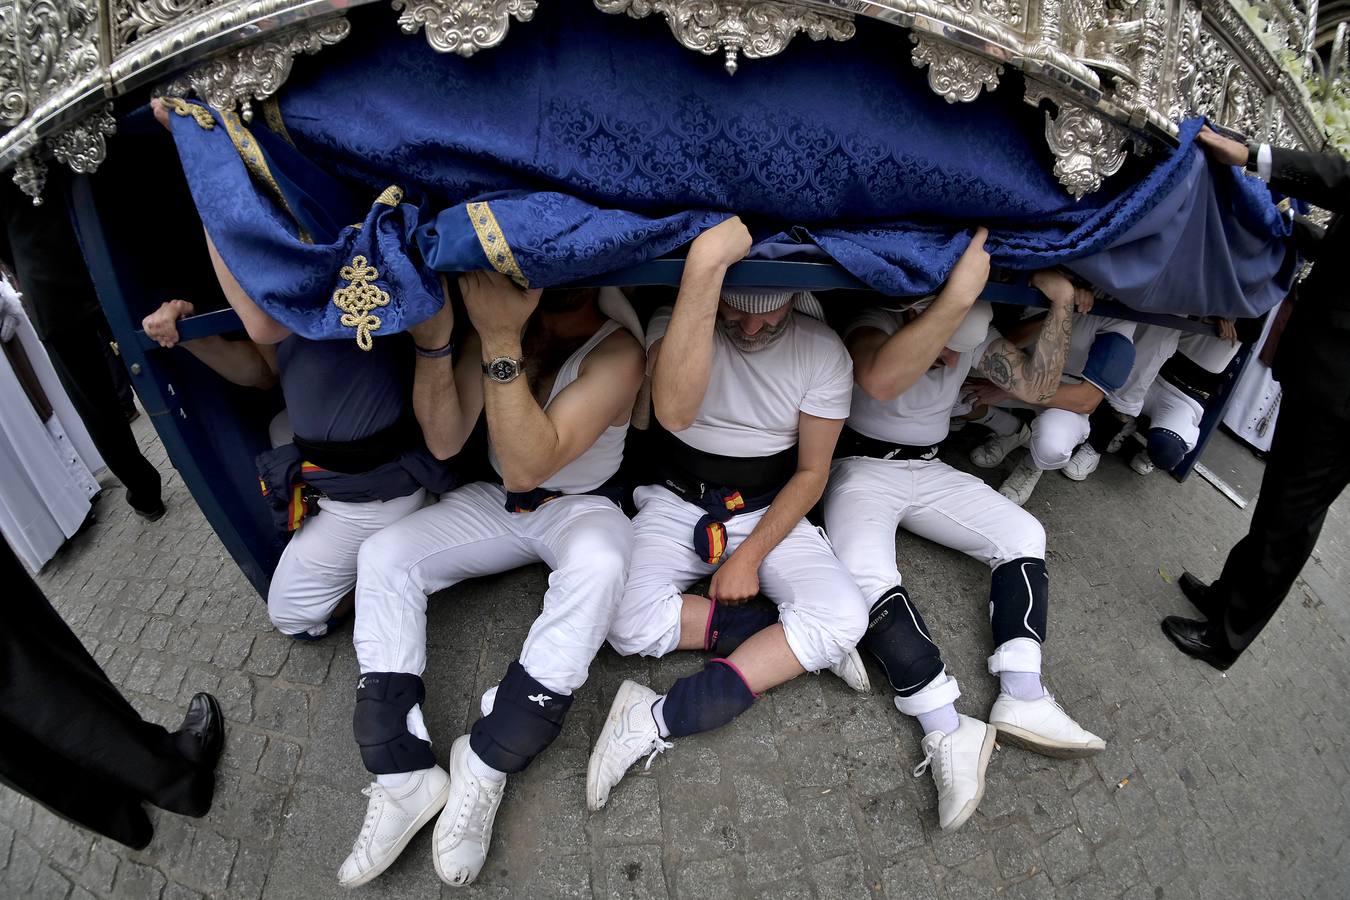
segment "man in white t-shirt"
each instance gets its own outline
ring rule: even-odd
[[[676,304],[656,314],[646,330],[655,415],[666,431],[656,482],[635,490],[634,547],[629,579],[608,639],[619,653],[663,656],[677,649],[709,650],[717,655],[700,673],[678,680],[664,696],[628,680],[622,684],[599,736],[588,768],[587,801],[598,810],[627,770],[638,758],[672,747],[668,740],[718,728],[749,708],[759,694],[804,672],[833,668],[859,688],[867,685],[854,649],[865,628],[867,610],[859,590],[820,532],[802,518],[823,494],[834,446],[850,408],[851,362],[837,334],[803,310],[819,313],[813,297],[781,291],[723,289],[725,271],[750,248],[750,234],[736,217],[702,233],[690,248]],[[712,574],[708,599],[684,593],[691,584]],[[778,608],[764,611],[745,603],[762,591]]]
[[[1070,719],[1041,686],[1041,645],[1046,636],[1049,579],[1045,564],[1045,534],[1037,520],[978,479],[937,460],[938,446],[949,434],[949,413],[968,374],[985,377],[1025,402],[1040,402],[1058,389],[1076,291],[1062,274],[1039,272],[1031,282],[1052,300],[1052,310],[1030,356],[991,329],[990,305],[976,302],[988,275],[981,228],[937,299],[921,313],[868,309],[850,323],[845,336],[857,380],[852,409],[825,497],[825,522],[836,552],[857,581],[870,608],[869,627],[859,646],[882,662],[902,713],[917,717],[924,730],[925,759],[917,773],[930,766],[939,792],[939,824],[944,831],[958,828],[973,814],[984,793],[984,774],[998,731],[1011,741],[1052,756],[1076,756],[1099,751],[1105,744]],[[988,723],[955,712],[959,692],[917,608],[902,585],[896,557],[897,526],[971,556],[991,567],[990,617],[995,649],[987,664],[1002,686]]]

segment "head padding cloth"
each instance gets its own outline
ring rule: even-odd
[[[795,310],[818,320],[824,320],[823,308],[811,292],[792,292],[774,288],[737,287],[723,290],[720,298],[729,305],[741,312],[753,315],[760,315],[772,312],[792,301]]]
[[[994,312],[989,302],[977,301],[971,308],[962,322],[947,341],[945,346],[960,353],[972,352],[983,343],[988,333]]]

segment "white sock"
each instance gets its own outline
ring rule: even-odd
[[[1004,671],[999,673],[1002,691],[1019,700],[1037,700],[1046,694],[1039,673],[1033,673]]]
[[[950,734],[956,731],[960,726],[958,715],[953,704],[947,704],[939,708],[916,716],[925,732],[925,736],[936,731],[945,734]]]
[[[989,428],[1000,436],[1010,436],[1019,432],[1022,426],[1021,420],[1011,413],[1000,408],[990,406],[983,417],[974,421]]]
[[[670,732],[665,721],[663,711],[664,703],[666,699],[664,694],[652,705],[652,714],[658,729],[659,736],[663,738],[669,738]]]
[[[386,789],[397,789],[403,787],[413,776],[414,772],[401,772],[376,775],[376,782]]]
[[[476,777],[497,782],[504,782],[507,778],[507,773],[498,770],[484,762],[471,748],[468,753],[467,762],[469,769]]]

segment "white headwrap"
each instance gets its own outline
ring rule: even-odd
[[[810,292],[795,292],[772,288],[736,287],[723,289],[721,299],[729,305],[741,312],[753,315],[760,315],[775,311],[789,302],[793,303],[795,310],[819,320],[824,320],[823,310],[818,300]]]

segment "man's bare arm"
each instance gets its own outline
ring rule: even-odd
[[[292,332],[256,305],[239,284],[219,254],[208,232],[206,240],[210,257],[220,286],[227,300],[239,316],[250,338],[258,344],[275,344],[290,336]]]
[[[463,344],[456,360],[450,356],[430,357],[418,353],[415,366],[413,393],[413,407],[427,447],[434,456],[443,460],[454,456],[462,449],[482,409],[482,383],[480,362],[480,343],[474,333]],[[442,275],[444,306],[433,318],[408,329],[416,346],[425,350],[437,350],[450,344],[454,329],[454,315],[448,285]]]
[[[1051,302],[1051,308],[1029,357],[1008,340],[1000,339],[992,342],[970,374],[985,378],[1024,402],[1043,404],[1058,390],[1072,330],[1072,319],[1076,290],[1063,274],[1051,271],[1035,273],[1031,281]]]
[[[751,239],[748,231],[738,217],[733,217],[705,231],[694,240],[687,256],[678,295],[667,330],[652,361],[652,396],[655,414],[662,426],[673,433],[687,429],[696,419],[709,383],[715,326],[722,285],[726,270],[750,249]]]
[[[159,309],[143,319],[142,326],[148,335],[164,348],[181,346],[222,377],[237,385],[266,390],[278,383],[274,362],[262,354],[259,347],[251,341],[230,341],[218,335],[180,342],[176,325],[177,319],[193,315],[195,310],[190,302],[176,299],[164,302]]]
[[[977,229],[968,247],[956,264],[946,284],[930,307],[890,336],[878,329],[860,328],[849,334],[847,345],[853,360],[855,380],[864,391],[879,402],[888,402],[908,390],[930,367],[967,314],[987,283],[990,265],[988,253],[983,249],[988,230],[982,227]]]

